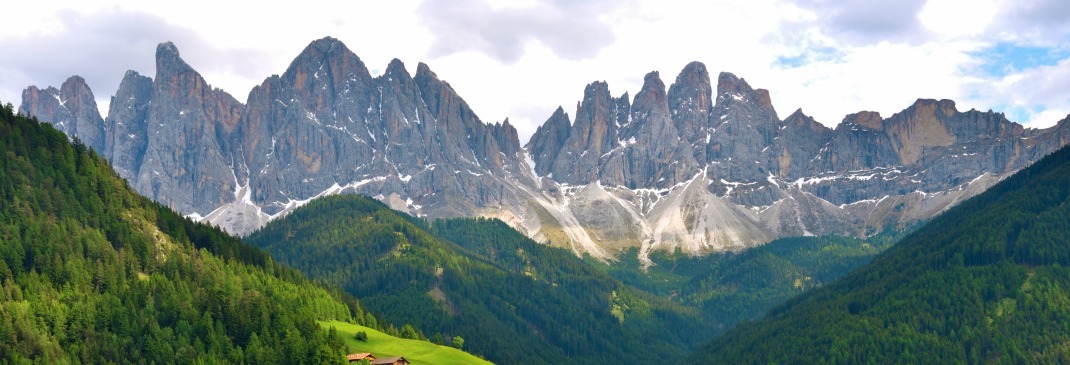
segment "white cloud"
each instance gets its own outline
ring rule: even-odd
[[[995,0],[930,0],[924,6],[918,16],[922,24],[928,29],[940,35],[950,37],[967,36],[980,34],[985,31],[994,18],[997,12],[997,4]]]
[[[986,104],[1000,111],[1006,111],[1009,118],[1019,117],[1016,121],[1030,127],[1047,127],[1067,117],[1070,112],[1070,57],[1054,65],[1046,65],[1007,75],[994,82],[988,83],[982,81],[978,87],[990,86],[977,94],[975,98],[978,104]]]

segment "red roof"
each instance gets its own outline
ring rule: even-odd
[[[376,358],[370,353],[358,353],[356,354],[351,354],[347,355],[347,360],[350,361],[358,361],[366,358],[370,360],[374,360]]]

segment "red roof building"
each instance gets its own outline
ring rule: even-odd
[[[376,360],[374,356],[370,353],[358,353],[356,354],[351,354],[347,355],[347,358],[348,362],[357,362],[363,359],[367,359],[371,362],[375,361]]]

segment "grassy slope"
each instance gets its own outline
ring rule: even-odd
[[[429,342],[416,340],[397,338],[370,328],[355,324],[337,321],[322,321],[318,323],[324,328],[334,327],[339,334],[345,341],[350,350],[355,353],[370,352],[378,358],[397,356],[402,356],[414,364],[463,365],[493,364],[492,363],[451,347],[437,345]],[[368,336],[368,342],[357,341],[354,336],[358,331],[364,331]]]

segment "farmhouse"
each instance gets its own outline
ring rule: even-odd
[[[398,356],[400,357],[394,357],[378,359],[372,361],[372,365],[411,365],[405,358]]]
[[[355,354],[351,354],[347,355],[347,362],[358,362],[363,359],[366,359],[373,363],[376,359],[371,353],[359,353]]]

